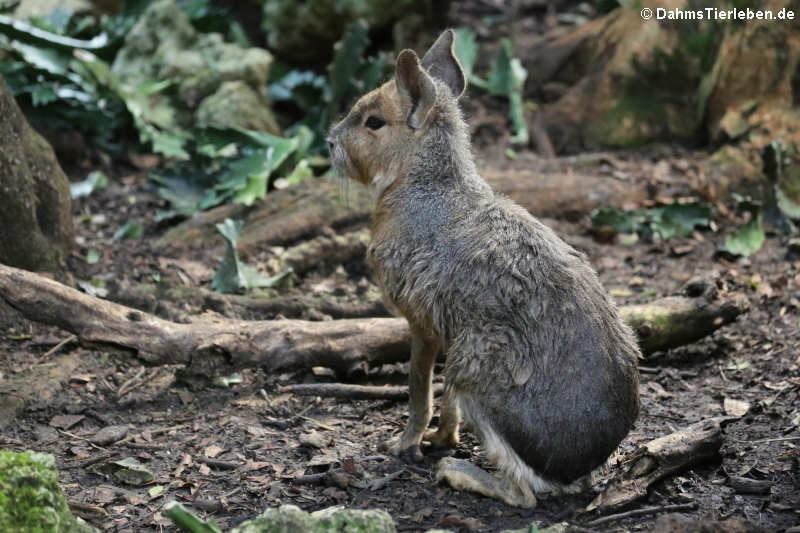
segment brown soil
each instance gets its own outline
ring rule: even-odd
[[[388,510],[402,532],[440,527],[457,531],[492,531],[565,521],[581,526],[598,516],[576,514],[596,493],[544,500],[536,510],[520,510],[486,498],[436,485],[431,474],[438,455],[429,454],[424,464],[412,466],[378,453],[377,444],[402,429],[407,412],[404,402],[299,397],[278,392],[283,384],[344,380],[324,368],[269,376],[257,368],[241,373],[242,382],[224,388],[182,379],[178,368],[147,368],[123,350],[101,349],[71,341],[52,352],[53,347],[70,336],[67,332],[25,321],[9,309],[0,307],[0,395],[0,448],[54,453],[64,489],[76,512],[102,529],[117,532],[178,531],[160,510],[167,501],[176,499],[226,529],[273,506],[291,503],[309,511],[337,505]],[[586,253],[619,303],[643,302],[680,292],[687,279],[710,275],[719,289],[745,293],[750,302],[750,312],[703,341],[642,362],[641,416],[620,449],[624,451],[705,418],[723,415],[725,399],[748,402],[748,413],[725,426],[720,458],[660,481],[635,508],[697,502],[689,517],[719,520],[738,517],[770,532],[800,524],[800,264],[788,255],[787,237],[770,235],[763,249],[749,259],[728,262],[714,255],[732,221],[718,212],[717,223],[722,229],[662,243],[602,244],[592,239],[588,219],[547,221]],[[79,247],[70,261],[76,280],[102,280],[111,288],[124,282],[196,283],[208,287],[218,258],[195,250],[190,257],[161,257],[151,244],[166,228],[155,219],[157,210],[165,208],[142,174],[117,170],[111,186],[73,205]],[[591,171],[611,173],[636,183],[653,180],[653,173],[667,168],[683,193],[694,185],[678,179],[704,154],[662,146],[593,159]],[[467,105],[483,167],[503,168],[504,107],[495,100],[483,96]],[[374,288],[363,262],[311,271],[290,290],[299,294],[320,293],[356,298]],[[295,477],[321,472],[345,458],[345,480],[399,474],[376,489],[324,483],[296,484]],[[155,482],[144,487],[126,486],[105,469],[107,461],[134,457],[155,474]],[[392,365],[345,377],[360,384],[404,383],[404,365]],[[658,515],[646,515],[597,526],[597,531],[651,530]],[[129,437],[121,443],[99,446],[88,439],[102,427],[124,425]],[[771,482],[767,494],[744,494],[730,486],[729,475]],[[116,242],[112,234],[132,217],[145,223],[145,236]],[[454,455],[485,463],[484,453],[467,430]],[[88,249],[100,251],[100,261],[90,266],[84,261]],[[188,315],[204,311],[185,303],[180,310]],[[256,265],[261,258],[256,253],[247,260]],[[560,168],[573,164],[567,159],[556,162]]]

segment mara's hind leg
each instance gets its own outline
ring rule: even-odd
[[[505,477],[498,477],[491,474],[467,461],[448,457],[439,460],[436,476],[437,482],[446,481],[454,490],[464,490],[478,493],[488,497],[500,500],[511,506],[527,508],[533,508],[537,506],[537,501],[535,496],[530,490],[526,490],[515,482]]]
[[[459,428],[461,420],[460,410],[457,404],[454,400],[454,393],[453,389],[449,387],[445,387],[445,391],[441,399],[440,406],[440,416],[438,428],[426,431],[422,438],[423,440],[428,442],[435,448],[454,448],[459,442]]]

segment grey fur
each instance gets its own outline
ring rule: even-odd
[[[630,429],[638,413],[638,346],[631,330],[621,318],[586,259],[559,238],[551,230],[509,199],[496,195],[478,174],[471,154],[467,128],[451,90],[435,76],[436,100],[422,129],[407,128],[406,153],[399,148],[375,156],[385,158],[386,169],[404,168],[381,193],[374,217],[373,238],[366,257],[389,304],[410,321],[413,338],[409,427],[391,451],[418,446],[431,415],[430,379],[433,359],[440,348],[446,351],[445,379],[447,404],[442,407],[446,428],[425,435],[436,443],[457,440],[459,410],[472,426],[507,479],[516,482],[524,495],[510,498],[488,487],[484,492],[518,505],[535,505],[535,499],[524,494],[564,488],[604,463]],[[361,163],[347,159],[359,151],[346,145],[359,137],[357,120],[346,119],[335,128],[331,140],[337,166],[345,170]],[[477,478],[461,486],[486,485]],[[387,86],[380,97],[393,94]]]

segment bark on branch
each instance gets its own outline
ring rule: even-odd
[[[312,322],[300,320],[248,321],[224,319],[202,316],[188,324],[171,322],[137,310],[90,296],[51,280],[26,271],[0,265],[0,298],[28,319],[60,327],[78,336],[81,341],[120,346],[133,350],[140,359],[151,364],[184,364],[191,374],[211,376],[237,368],[263,367],[267,372],[300,367],[324,366],[345,372],[363,363],[378,364],[402,361],[408,357],[409,335],[406,320],[397,318],[370,318]],[[660,350],[705,336],[746,310],[745,304],[709,303],[703,299],[669,298],[641,306],[624,307],[622,312],[643,340],[643,351]],[[647,338],[659,340],[648,344]],[[693,312],[702,318],[695,320]]]

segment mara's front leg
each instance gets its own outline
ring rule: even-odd
[[[411,327],[411,353],[409,375],[409,411],[408,424],[400,437],[391,439],[383,443],[381,448],[394,455],[408,455],[413,461],[421,461],[423,457],[420,448],[422,437],[429,424],[432,414],[432,386],[433,368],[439,349],[439,345],[437,341],[416,328]]]

